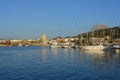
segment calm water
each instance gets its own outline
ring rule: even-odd
[[[0,80],[120,80],[120,53],[119,51],[115,52],[116,51],[108,52],[87,52],[81,51],[78,49],[61,49],[63,48],[56,49],[52,49],[48,47],[0,47]]]

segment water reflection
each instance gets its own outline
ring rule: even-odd
[[[42,55],[45,56],[46,56],[46,48],[43,47],[41,50]]]
[[[93,54],[101,54],[105,53],[105,51],[101,51],[97,50],[99,51],[93,50],[81,50],[82,53]]]
[[[91,55],[92,59],[98,60],[99,59],[103,61],[110,61],[111,59],[115,59],[115,57],[116,55],[116,58],[120,58],[119,55],[120,55],[119,51],[118,53],[114,51],[80,51],[83,53],[89,55]]]
[[[43,47],[40,49],[40,53],[42,54],[42,62],[45,63],[46,63],[46,53],[47,55],[46,49],[47,48]]]
[[[65,53],[69,53],[71,49],[67,48],[63,48],[64,52]]]
[[[51,52],[56,54],[58,52],[58,48],[51,48]]]
[[[120,50],[118,49],[115,50],[116,53],[120,53]]]
[[[85,54],[86,54],[87,57],[88,55],[91,61],[92,59],[91,63],[92,61],[92,66],[93,66],[99,70],[100,72],[101,70],[101,68],[103,72],[105,68],[110,68],[110,69],[114,67],[114,68],[117,67],[117,68],[120,67],[120,53],[116,53],[116,51],[80,51]]]
[[[96,64],[100,63],[100,64],[105,61],[106,57],[105,56],[105,52],[103,51],[81,51],[81,54],[86,54],[86,57],[90,59],[90,61],[91,59],[93,63],[94,62]]]
[[[63,80],[119,80],[120,78],[119,73],[120,75],[120,53],[116,51],[82,51],[79,49],[71,49],[73,48],[67,49],[60,48],[54,49],[52,49],[48,47],[33,47],[33,49],[28,47],[28,49],[25,48],[24,50],[18,50],[14,51],[15,50],[11,48],[11,51],[4,49],[4,51],[0,51],[0,66],[0,80],[9,80],[7,79],[16,80],[39,80],[45,79],[48,80],[58,80],[56,79]],[[8,54],[12,54],[13,55],[4,56]],[[20,75],[21,76],[23,77],[21,79]],[[19,49],[19,47],[17,48]],[[20,76],[18,76],[19,74]],[[12,75],[12,79],[11,77]],[[6,74],[3,74],[4,73]]]

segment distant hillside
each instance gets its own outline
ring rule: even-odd
[[[120,38],[120,26],[114,26],[116,27],[102,29],[101,28],[99,29],[95,29],[95,31],[83,33],[76,36],[79,37],[81,37],[81,35],[85,38],[87,38],[87,36],[92,37],[102,38],[106,36],[111,36],[112,39]]]

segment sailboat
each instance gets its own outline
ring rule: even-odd
[[[82,46],[82,50],[103,50],[101,51],[106,50],[109,49],[107,48],[109,47],[101,44],[97,45],[90,45]]]
[[[118,43],[117,43],[113,45],[113,49],[120,49],[120,44]],[[114,40],[119,41],[120,41],[119,34],[119,29],[120,27],[118,27],[117,30],[117,39]]]
[[[81,47],[82,50],[102,50],[100,51],[108,50],[109,46],[106,46],[100,43],[101,44],[95,45],[86,45]],[[92,33],[93,35],[93,32]],[[88,37],[88,36],[87,35],[87,37]],[[87,40],[87,42],[88,42],[88,41]]]

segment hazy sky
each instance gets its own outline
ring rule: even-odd
[[[111,27],[115,26],[120,24],[120,0],[0,0],[0,38],[13,39],[18,39],[22,38],[23,39],[27,38],[31,38],[35,39],[40,38],[43,33],[46,33],[47,37],[51,38],[59,36],[65,37],[63,36],[71,36],[84,32],[90,31],[90,30],[94,25],[99,24],[105,24]]]

